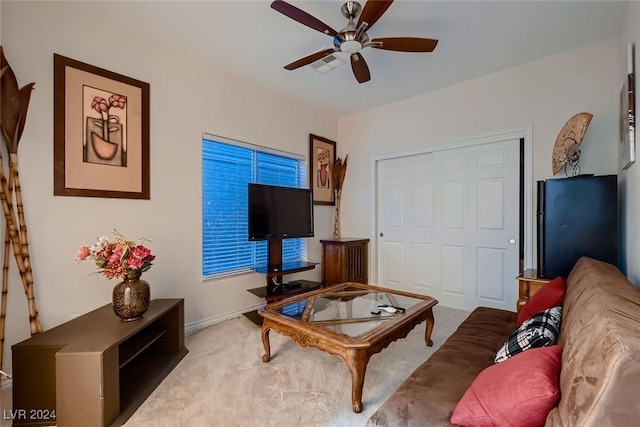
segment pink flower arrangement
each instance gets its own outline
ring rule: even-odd
[[[149,270],[155,257],[151,252],[143,243],[149,240],[142,238],[139,244],[128,240],[122,235],[114,230],[115,237],[115,241],[109,241],[108,237],[104,236],[98,238],[96,244],[89,246],[81,246],[76,255],[76,261],[80,262],[87,259],[93,259],[99,270],[96,274],[101,274],[109,279],[116,278],[122,278],[138,276],[144,272]]]

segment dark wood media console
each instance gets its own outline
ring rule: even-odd
[[[120,426],[126,421],[188,352],[184,345],[184,299],[158,299],[153,301],[141,320],[123,323],[113,312],[111,303],[12,346],[13,378],[13,425],[44,426],[57,425],[66,427],[107,426]]]

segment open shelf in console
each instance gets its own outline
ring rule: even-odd
[[[152,324],[136,335],[133,336],[119,346],[119,369],[122,369],[130,362],[164,335],[167,333],[168,329],[160,325]]]
[[[112,422],[111,426],[118,426],[124,424],[127,420],[180,361],[184,356],[184,354],[169,352],[163,348],[162,340],[156,340],[129,362],[126,366],[119,370],[119,379],[120,387],[119,391],[120,411],[116,419]]]

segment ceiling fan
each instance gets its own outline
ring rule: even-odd
[[[288,64],[284,68],[288,70],[293,70],[309,64],[335,52],[343,52],[349,54],[352,68],[355,77],[360,84],[370,80],[370,71],[360,51],[369,47],[386,50],[406,52],[433,52],[439,40],[423,38],[406,37],[378,38],[370,39],[367,33],[386,11],[394,0],[368,0],[363,9],[357,1],[346,1],[341,8],[341,12],[350,22],[340,31],[335,30],[306,12],[282,0],[276,0],[271,3],[271,8],[302,24],[332,37],[334,47],[320,51]],[[359,16],[357,24],[353,20]]]

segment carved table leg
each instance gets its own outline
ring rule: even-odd
[[[362,410],[362,393],[368,358],[364,351],[357,351],[350,354],[347,360],[348,367],[351,373],[352,381],[352,405],[354,413],[360,413]]]
[[[429,308],[427,314],[426,322],[425,341],[427,346],[433,346],[433,342],[431,339],[431,335],[433,330],[434,324],[434,318],[432,308]]]
[[[270,350],[269,333],[271,328],[267,326],[266,325],[266,318],[263,322],[261,333],[262,342],[265,349],[265,353],[262,357],[262,361],[266,363],[270,361]]]

